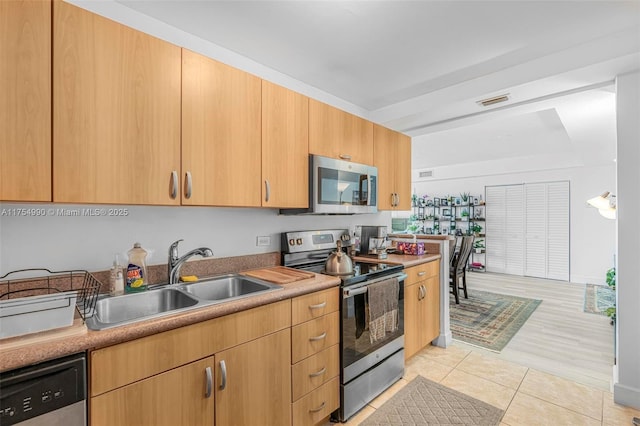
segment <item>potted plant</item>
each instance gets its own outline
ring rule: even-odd
[[[468,221],[469,219],[469,212],[466,208],[462,210],[461,215],[461,219],[464,221]]]
[[[460,195],[462,202],[463,205],[468,205],[469,203],[468,204],[470,193],[463,192],[465,193],[460,193]]]
[[[485,248],[484,241],[483,239],[479,239],[475,241],[474,240],[473,247],[476,253],[482,253]]]
[[[475,222],[472,226],[471,224],[470,230],[475,236],[479,236],[480,232],[482,231],[482,227],[476,223]]]
[[[416,194],[412,194],[411,201],[412,199],[412,205],[413,207],[417,207],[418,205],[418,196]]]
[[[616,271],[615,266],[606,271],[606,283],[611,289],[615,291],[616,287]],[[614,306],[610,307],[605,310],[606,315],[610,318],[611,325],[614,325],[616,321],[616,307],[614,301]]]

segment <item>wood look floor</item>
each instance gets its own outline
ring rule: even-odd
[[[585,285],[558,281],[491,273],[467,273],[467,287],[473,289],[542,300],[542,302],[523,326],[502,351],[498,354],[478,348],[472,348],[490,356],[516,363],[603,390],[611,391],[614,359],[614,328],[607,317],[583,312]]]

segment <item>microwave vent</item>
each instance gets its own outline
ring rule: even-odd
[[[422,178],[426,178],[434,176],[433,175],[433,171],[431,170],[427,170],[429,171],[425,171],[419,172],[419,177]]]
[[[499,103],[508,101],[509,99],[509,93],[505,94],[477,101],[478,104],[486,107],[489,106]]]

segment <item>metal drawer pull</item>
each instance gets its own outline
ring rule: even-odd
[[[399,194],[396,193],[395,195],[396,197],[396,202],[395,206],[399,206],[400,202],[400,198]]]
[[[350,156],[352,155],[344,154],[340,154],[339,157],[344,160],[350,161],[352,157]]]
[[[309,374],[309,377],[317,377],[323,375],[326,371],[326,367],[323,367],[322,369],[317,372]]]
[[[186,173],[185,186],[185,198],[188,199],[191,197],[192,193],[192,179],[191,174],[188,170]]]
[[[205,398],[207,398],[211,397],[212,393],[213,380],[213,376],[211,367],[206,367],[205,371],[206,375],[206,387]]]
[[[313,305],[309,305],[309,309],[319,309],[324,308],[327,304],[327,302],[326,301],[319,304]]]
[[[327,334],[326,332],[325,332],[318,336],[312,337],[309,338],[309,341],[318,341],[326,338]]]
[[[224,360],[222,360],[221,362],[220,360],[221,379],[220,390],[224,390],[226,388],[227,376],[227,372],[226,365]]]
[[[314,409],[309,409],[309,412],[312,413],[318,412],[322,410],[325,407],[326,403],[324,400],[321,405],[318,408]]]
[[[177,195],[178,187],[178,176],[177,171],[172,171],[171,175],[171,179],[170,198],[172,199],[176,199]]]
[[[418,272],[417,275],[420,276],[424,276],[426,273],[426,271],[421,271],[423,272]]]
[[[268,180],[265,180],[265,202],[269,202],[270,196],[270,184]]]

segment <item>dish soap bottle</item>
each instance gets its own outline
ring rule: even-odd
[[[110,291],[111,295],[118,295],[124,293],[124,279],[123,268],[119,262],[119,257],[116,253],[111,270],[110,281]]]
[[[146,262],[147,252],[141,247],[140,243],[135,243],[132,249],[128,251],[129,260],[128,263],[126,279],[126,293],[143,291],[147,289],[147,277]]]

